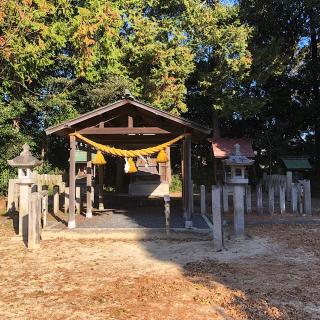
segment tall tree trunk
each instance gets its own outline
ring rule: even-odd
[[[213,110],[212,117],[212,122],[213,134],[213,138],[220,138],[221,134],[220,133],[220,121],[218,112],[215,110]]]
[[[320,176],[320,164],[319,166],[320,160],[320,103],[319,80],[319,68],[318,45],[316,21],[315,13],[312,7],[309,11],[310,43],[311,66],[312,84],[313,97],[312,106],[312,116],[314,120],[315,140],[315,146],[314,150],[316,167],[316,172],[317,176]]]

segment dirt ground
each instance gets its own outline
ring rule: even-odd
[[[252,226],[247,229],[248,239],[242,240],[230,239],[225,243],[227,250],[220,252],[214,252],[211,241],[189,238],[171,241],[161,240],[138,241],[121,239],[61,239],[45,240],[41,242],[41,249],[30,253],[14,235],[10,220],[0,216],[0,319],[64,319],[149,319],[294,319],[320,319],[320,277],[320,228],[316,226]]]

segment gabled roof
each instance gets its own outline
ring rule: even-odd
[[[86,113],[81,115],[76,118],[64,122],[58,125],[53,126],[46,129],[45,131],[47,135],[56,134],[60,134],[58,133],[64,131],[67,129],[76,129],[77,125],[88,120],[98,117],[108,112],[127,105],[142,109],[153,114],[167,119],[177,124],[178,125],[188,127],[200,132],[203,134],[211,134],[211,129],[207,127],[201,125],[195,122],[188,120],[184,118],[173,115],[165,111],[155,108],[148,104],[138,101],[134,99],[130,99],[126,98],[107,105]]]
[[[255,156],[252,146],[252,144],[250,140],[245,138],[218,138],[214,139],[211,139],[213,153],[215,158],[228,158],[232,153],[234,149],[235,144],[239,144],[241,149],[241,154],[249,158],[254,158]]]

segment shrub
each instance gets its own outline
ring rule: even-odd
[[[176,174],[172,175],[172,177],[170,187],[170,192],[181,192],[182,190],[182,182],[181,175],[177,174]]]

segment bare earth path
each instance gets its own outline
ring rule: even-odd
[[[320,228],[315,226],[256,226],[248,228],[249,239],[241,241],[230,240],[226,243],[227,251],[217,253],[213,251],[211,241],[186,239],[177,240],[169,243],[165,240],[137,241],[132,240],[82,239],[58,239],[42,241],[40,250],[33,252],[27,251],[23,244],[14,237],[10,222],[0,217],[0,319],[7,319],[149,319],[320,319],[320,295],[319,291],[320,257]]]

